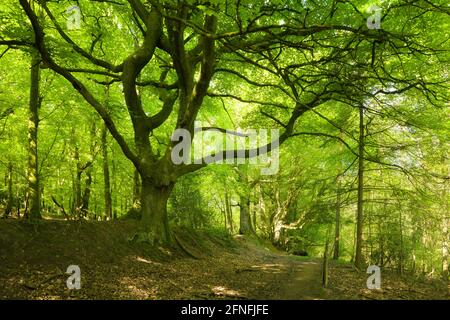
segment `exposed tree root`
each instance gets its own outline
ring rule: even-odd
[[[182,242],[175,233],[173,233],[173,237],[180,248],[187,254],[191,257],[198,260],[202,258],[198,257],[187,249],[185,245],[184,246]]]

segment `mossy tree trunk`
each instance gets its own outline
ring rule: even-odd
[[[27,190],[28,200],[28,211],[29,209],[28,217],[30,220],[41,219],[40,202],[40,197],[38,161],[38,137],[39,111],[41,100],[39,87],[40,81],[40,64],[41,62],[37,53],[33,53],[32,55],[30,77],[31,77],[29,106],[28,137],[28,161],[27,174],[28,186]]]
[[[152,243],[170,243],[172,240],[168,222],[167,209],[167,203],[174,185],[173,183],[167,186],[155,186],[150,180],[143,180],[142,184],[141,211],[142,216],[141,221],[141,231],[139,234],[143,240],[146,240]]]
[[[240,224],[239,233],[242,235],[255,234],[252,224],[250,212],[250,201],[249,197],[245,195],[241,195],[240,198]]]

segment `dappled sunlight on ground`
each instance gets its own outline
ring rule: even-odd
[[[276,273],[281,273],[286,272],[286,266],[282,264],[264,264],[260,265],[254,265],[250,267],[253,269],[267,272]]]
[[[216,286],[211,289],[214,294],[214,295],[218,296],[235,297],[241,297],[242,295],[241,293],[235,290],[229,289],[225,287],[221,286]]]
[[[142,262],[144,263],[158,265],[162,265],[161,263],[152,261],[152,260],[147,259],[140,257],[136,257],[136,261]]]
[[[330,283],[327,295],[327,299],[353,299],[376,300],[398,300],[416,300],[427,299],[450,300],[450,288],[441,280],[436,279],[432,280],[426,280],[415,277],[410,274],[406,274],[399,276],[396,272],[386,268],[382,270],[381,285],[381,289],[368,290],[366,282],[368,275],[364,272],[358,272],[349,265],[333,264],[330,267]]]
[[[127,276],[122,278],[120,282],[123,287],[123,291],[128,292],[124,294],[124,298],[131,299],[157,299],[157,290],[154,286],[153,282],[146,277],[134,277],[132,278]]]

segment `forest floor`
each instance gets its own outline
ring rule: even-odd
[[[367,274],[355,271],[349,264],[331,263],[329,287],[324,290],[321,285],[322,269],[321,259],[293,256],[277,250],[269,244],[241,237],[227,237],[223,235],[179,229],[175,230],[176,239],[182,244],[183,250],[178,246],[171,248],[153,247],[142,244],[132,244],[127,240],[135,226],[135,221],[93,222],[74,222],[47,220],[34,225],[18,220],[2,220],[0,224],[0,299],[450,299],[448,285],[438,281],[417,280],[382,271],[382,290],[368,290],[366,286]],[[69,276],[65,271],[69,265],[79,265],[81,272],[81,290],[67,290],[66,281]]]

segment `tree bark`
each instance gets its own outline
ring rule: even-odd
[[[82,171],[83,173],[82,165],[80,161],[79,149],[78,146],[75,146],[74,157],[76,164],[76,172],[74,180],[74,195],[73,212],[74,212],[77,219],[81,219],[82,200],[81,181]],[[73,133],[75,136],[74,132]]]
[[[252,225],[250,211],[250,200],[248,196],[246,195],[241,195],[240,198],[240,227],[239,232],[241,235],[245,235],[254,234],[254,231]]]
[[[329,268],[328,263],[328,259],[329,253],[328,255],[329,247],[329,242],[328,233],[327,236],[326,243],[325,245],[323,257],[322,272],[322,286],[323,288],[327,288],[328,286]]]
[[[140,210],[141,204],[141,199],[140,201],[141,195],[141,183],[139,174],[138,170],[135,169],[134,171],[133,186],[133,201],[132,208],[136,210]]]
[[[364,110],[363,106],[360,106],[359,111],[359,155],[358,178],[358,198],[357,202],[356,235],[355,264],[355,267],[362,271],[364,264],[364,258],[362,254],[363,238],[363,203],[364,181]]]
[[[448,281],[449,277],[449,223],[450,219],[448,217],[444,217],[443,222],[443,232],[442,253],[442,276],[445,281]]]
[[[30,96],[29,107],[28,136],[28,168],[27,172],[28,188],[27,192],[28,196],[28,204],[29,212],[28,217],[30,220],[41,219],[40,204],[39,178],[38,163],[38,126],[39,122],[38,113],[41,100],[39,92],[40,74],[40,60],[37,53],[33,53],[30,76],[31,76]]]
[[[402,209],[400,205],[399,212],[399,225],[400,231],[399,229],[400,235],[400,247],[399,264],[398,268],[399,274],[401,274],[402,276],[404,269],[404,249],[403,230],[403,224]]]
[[[92,181],[92,174],[95,151],[96,127],[95,118],[93,119],[90,133],[91,137],[90,157],[90,161],[86,170],[86,178],[85,185],[82,197],[82,212],[86,217],[89,211],[90,200]]]
[[[88,216],[87,215],[89,211],[90,200],[92,181],[92,167],[89,167],[86,173],[86,177],[85,186],[82,197],[82,212],[84,216]]]
[[[229,196],[228,191],[225,191],[225,207],[227,218],[228,224],[228,228],[231,234],[235,233],[234,232],[233,219],[232,214],[232,210],[230,202],[231,201]]]
[[[252,220],[251,220],[254,233],[256,234],[257,226],[257,207],[254,202],[250,202],[250,209],[252,217]]]
[[[145,179],[142,181],[141,198],[141,221],[140,225],[141,231],[138,235],[140,241],[147,241],[153,244],[158,243],[168,243],[172,242],[172,239],[168,223],[167,208],[167,203],[174,185],[156,187],[151,181]]]
[[[340,237],[341,205],[341,188],[343,176],[343,169],[342,158],[339,162],[338,170],[338,174],[336,178],[337,187],[336,192],[336,196],[335,219],[335,231],[333,251],[333,260],[338,260],[340,255]],[[340,153],[344,152],[343,151],[343,143],[340,143],[339,146]],[[339,136],[342,140],[343,136],[343,132],[344,131],[340,130]]]
[[[446,179],[443,183],[442,197],[443,201],[443,217],[442,221],[443,225],[442,230],[442,234],[443,238],[442,243],[442,276],[445,281],[449,281],[449,228],[450,220],[449,216],[450,208],[450,200],[448,196],[449,195],[448,190],[449,185]],[[446,171],[444,168],[444,176],[450,174],[450,170],[448,166]],[[444,157],[442,157],[442,163],[446,163]]]
[[[101,138],[102,150],[103,165],[104,187],[104,202],[105,206],[104,217],[107,218],[112,219],[112,199],[111,195],[110,176],[108,159],[107,140],[107,130],[106,126],[103,126]]]
[[[337,178],[337,188],[336,197],[335,218],[335,234],[334,241],[333,256],[333,260],[337,260],[339,258],[340,252],[340,226],[341,204],[341,180],[342,178],[340,173]]]

